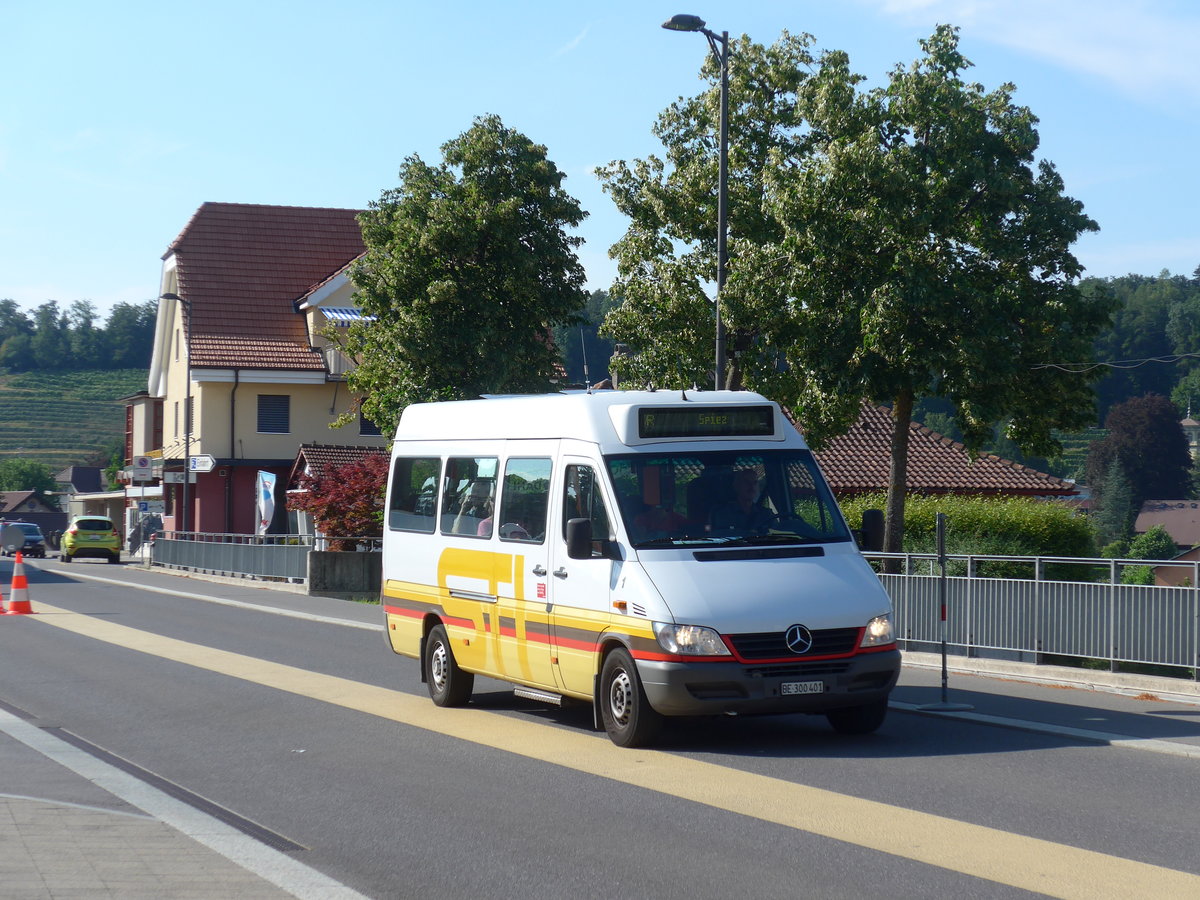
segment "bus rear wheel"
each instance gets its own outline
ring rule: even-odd
[[[425,654],[425,674],[430,696],[435,705],[443,707],[462,706],[469,701],[473,688],[474,675],[464,671],[457,664],[444,626],[438,624],[431,631],[427,639]]]

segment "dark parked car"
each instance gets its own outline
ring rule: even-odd
[[[21,551],[24,556],[46,558],[46,544],[44,536],[39,526],[33,523],[13,522],[7,524],[21,529],[25,534],[25,542]],[[15,551],[3,548],[3,555],[14,555]]]

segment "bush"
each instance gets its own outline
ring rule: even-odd
[[[917,495],[906,498],[904,551],[916,553],[936,553],[936,516],[939,512],[947,515],[946,550],[947,554],[1090,557],[1096,554],[1095,533],[1090,523],[1065,504],[1022,497],[972,497],[952,495]],[[877,494],[842,499],[840,505],[852,528],[860,528],[863,509],[885,509],[885,496]],[[1071,580],[1080,579],[1079,567],[1068,567],[1075,570]],[[1032,577],[1033,572],[1023,571],[1013,577]]]

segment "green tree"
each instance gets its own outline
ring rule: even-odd
[[[32,332],[32,324],[27,316],[12,299],[2,299],[0,303],[0,345],[10,338],[19,335],[29,336]]]
[[[34,312],[34,329],[31,339],[31,349],[33,357],[33,368],[77,368],[71,360],[67,321],[54,301],[49,301],[38,306]]]
[[[599,329],[608,313],[615,305],[608,292],[601,290],[591,292],[584,309],[580,312],[583,322],[577,326],[562,325],[552,328],[554,342],[560,354],[569,382],[580,384],[586,381],[595,384],[609,377],[609,361],[613,354],[614,346],[612,341],[600,336]],[[584,376],[585,360],[587,365],[587,380]]]
[[[557,360],[549,328],[578,321],[577,312],[585,305],[584,272],[574,250],[582,240],[565,233],[587,215],[562,187],[563,173],[546,157],[546,148],[504,125],[497,116],[478,117],[468,131],[442,146],[443,162],[435,167],[412,155],[400,167],[400,187],[388,190],[360,216],[367,251],[351,272],[360,309],[375,320],[350,327],[342,347],[359,365],[348,377],[349,385],[364,396],[363,412],[386,432],[393,428],[402,409],[412,402],[472,398],[482,393],[545,391]]]
[[[53,500],[47,496],[57,488],[51,470],[46,464],[33,460],[21,458],[8,458],[0,462],[0,491],[35,491],[42,499]],[[52,505],[58,505],[55,501]]]
[[[1113,455],[1101,480],[1090,482],[1097,507],[1092,514],[1100,543],[1105,545],[1126,541],[1132,532],[1138,506],[1134,504],[1133,489],[1120,457]]]
[[[1172,560],[1178,555],[1178,548],[1174,540],[1161,525],[1157,525],[1133,539],[1129,545],[1128,558],[1133,559],[1160,560]],[[1129,566],[1122,571],[1122,583],[1153,585],[1154,581],[1153,569],[1148,566]]]
[[[88,300],[79,300],[72,303],[66,316],[67,326],[67,338],[69,342],[72,368],[106,368],[109,361],[104,331],[96,326],[96,307]]]
[[[1092,396],[1086,378],[1040,364],[1090,357],[1093,338],[1108,321],[1112,301],[1085,298],[1074,284],[1082,268],[1069,249],[1080,234],[1098,227],[1063,190],[1063,182],[1050,162],[1034,162],[1038,141],[1034,114],[1012,102],[1012,84],[990,92],[960,77],[970,64],[958,51],[957,30],[943,26],[922,44],[925,55],[908,69],[897,67],[884,88],[863,89],[844,52],[826,52],[807,77],[807,41],[784,40],[769,50],[745,45],[732,84],[732,147],[746,137],[746,121],[757,122],[748,150],[730,158],[741,207],[731,201],[732,252],[728,290],[721,300],[734,352],[726,386],[758,389],[795,410],[816,445],[849,428],[865,401],[890,403],[894,413],[886,548],[901,549],[908,434],[915,401],[929,395],[950,401],[967,447],[978,450],[992,435],[993,423],[1008,419],[1007,437],[1030,454],[1057,451],[1053,430],[1090,424]],[[713,272],[708,244],[678,255],[674,246],[703,228],[716,232],[712,218],[697,224],[696,205],[685,202],[717,167],[711,137],[712,92],[701,102],[677,104],[661,116],[659,130],[677,167],[669,174],[661,162],[614,163],[600,173],[621,209],[634,220],[615,250],[620,269],[613,293],[625,302],[608,321],[609,331],[637,353],[628,371],[663,386],[685,386],[697,379],[713,332],[700,281]],[[688,187],[675,184],[682,163],[690,167]],[[748,224],[737,222],[740,209],[748,209]]]
[[[19,333],[10,336],[0,343],[0,366],[16,372],[26,371],[34,367],[34,359],[31,335]]]
[[[157,310],[157,301],[147,301],[137,304],[119,303],[114,306],[105,324],[105,342],[111,348],[109,366],[113,368],[148,368],[151,359]]]

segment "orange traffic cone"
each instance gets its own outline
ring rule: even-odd
[[[23,557],[21,551],[16,551],[12,583],[10,592],[9,607],[6,614],[10,615],[19,614],[33,614],[28,594],[28,587],[23,565]]]

